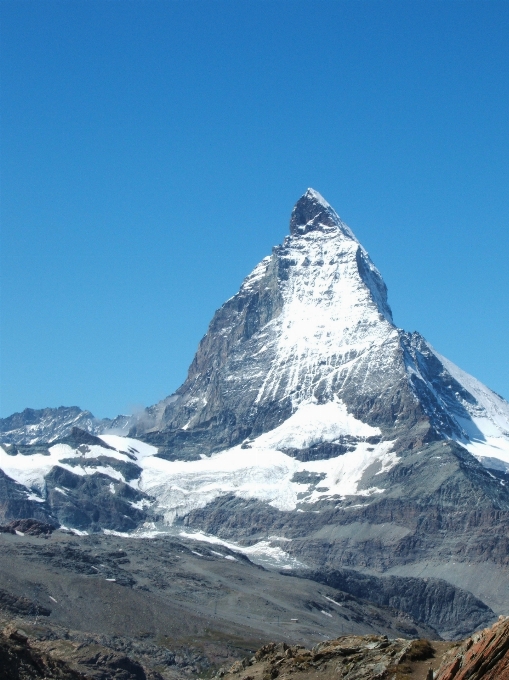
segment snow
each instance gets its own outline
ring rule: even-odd
[[[289,448],[305,449],[321,442],[333,442],[342,436],[367,437],[381,435],[381,430],[376,427],[372,427],[362,422],[347,412],[347,408],[336,396],[334,402],[318,405],[315,400],[300,405],[297,411],[278,427],[271,431],[258,437],[256,441],[259,446],[276,449]]]
[[[258,281],[263,278],[266,273],[271,260],[271,256],[266,256],[244,280],[241,287],[241,290],[246,291],[250,290]]]
[[[102,473],[118,481],[126,482],[123,475],[118,471],[107,465],[103,465],[94,467],[87,465],[87,460],[105,456],[126,462],[153,455],[158,452],[156,448],[133,439],[123,437],[116,435],[105,435],[101,437],[109,446],[114,446],[116,450],[106,449],[98,445],[87,446],[85,450],[74,449],[66,444],[57,444],[49,448],[49,455],[38,453],[30,455],[10,455],[0,446],[0,467],[8,476],[29,489],[41,494],[45,493],[45,478],[54,466],[59,466],[74,474],[82,476],[96,473]],[[66,459],[76,459],[80,465],[71,465],[61,462]]]
[[[157,448],[153,446],[132,438],[115,435],[108,435],[106,434],[99,437],[107,444],[117,450],[106,454],[112,457],[116,457],[122,460],[127,460],[135,458],[138,461],[148,456],[152,456],[157,452]]]
[[[149,506],[151,502],[146,499],[141,499],[141,500],[134,502],[135,501],[130,502],[131,507],[141,510],[142,510]]]
[[[15,456],[8,455],[4,449],[0,446],[0,467],[4,472],[8,476],[29,489],[42,493],[45,488],[44,478],[51,470],[56,465],[58,465],[61,458],[74,456],[75,454],[72,448],[63,445],[59,445],[50,448],[49,455],[44,455],[39,453],[26,456],[19,454]],[[62,447],[65,447],[66,454],[62,456]],[[70,469],[68,465],[66,469]]]
[[[326,599],[332,603],[339,607],[340,607],[344,606],[333,599],[327,596],[322,596]]]
[[[193,461],[168,461],[157,457],[157,448],[132,438],[109,433],[99,436],[109,449],[96,445],[74,449],[63,443],[49,448],[49,455],[10,456],[0,447],[0,467],[9,477],[39,494],[45,494],[45,477],[56,464],[79,476],[100,472],[111,478],[110,491],[115,494],[115,481],[122,481],[152,497],[155,511],[163,516],[167,525],[227,494],[242,500],[260,500],[282,511],[307,510],[324,499],[369,498],[384,491],[376,480],[399,461],[392,449],[393,442],[367,443],[368,438],[381,436],[381,431],[354,417],[337,395],[346,384],[361,392],[375,377],[400,368],[401,332],[393,324],[381,277],[357,239],[318,192],[308,188],[307,196],[320,204],[331,218],[325,228],[291,236],[258,264],[241,285],[241,296],[264,290],[273,266],[281,267],[286,273],[277,280],[282,304],[280,312],[257,332],[249,359],[254,363],[240,362],[241,369],[223,377],[229,385],[237,382],[242,390],[251,391],[256,406],[292,403],[291,416],[277,427],[245,443]],[[509,403],[430,348],[446,369],[475,399],[475,403],[456,396],[463,408],[450,413],[465,436],[457,440],[488,468],[509,472]],[[301,462],[289,455],[292,449],[305,449],[321,443],[340,442],[346,438],[353,449],[332,459]],[[127,481],[118,470],[106,464],[95,468],[86,461],[102,456],[136,463],[142,470],[140,478]],[[253,556],[257,552],[287,565],[289,558],[273,537],[241,550]],[[292,482],[298,472],[322,477],[318,484]],[[412,372],[422,379],[417,363],[406,362],[407,378]],[[178,397],[172,396],[154,407],[158,413]],[[190,417],[182,429],[192,428],[196,414],[190,407]],[[202,409],[208,401],[205,392],[196,398]],[[143,509],[150,501],[131,502],[132,507]],[[61,462],[73,458],[77,466]],[[226,326],[220,332],[226,335],[232,330]],[[436,392],[437,402],[447,407]]]
[[[365,489],[358,488],[366,469],[377,462],[380,472],[390,469],[399,459],[391,452],[392,442],[384,442],[374,445],[367,443],[366,438],[380,434],[380,430],[363,423],[348,412],[345,405],[337,399],[325,404],[318,404],[313,400],[299,405],[290,418],[275,429],[249,442],[249,448],[237,446],[198,460],[188,461],[168,461],[156,456],[157,448],[130,438],[103,434],[102,439],[116,450],[93,446],[82,453],[62,443],[50,448],[50,455],[8,456],[3,451],[2,466],[6,474],[28,487],[44,491],[44,477],[54,465],[59,465],[76,474],[84,475],[100,472],[112,478],[109,486],[111,493],[115,493],[114,480],[125,481],[120,472],[108,466],[87,466],[87,459],[106,455],[123,460],[134,460],[142,469],[141,478],[125,482],[155,498],[155,511],[162,513],[167,524],[195,509],[204,507],[219,497],[230,494],[246,500],[253,499],[266,502],[280,510],[295,510],[300,503],[312,504],[329,497],[368,496],[383,490],[375,486]],[[347,435],[355,450],[327,460],[301,462],[285,453],[283,449],[302,449],[321,442],[333,442]],[[292,481],[295,473],[308,472],[321,474],[324,478],[317,487]],[[143,509],[150,502],[143,500],[131,503],[132,507]],[[72,467],[61,461],[76,457],[80,464]],[[67,495],[66,489],[56,487],[56,491]]]
[[[307,195],[314,199],[325,208],[331,208],[330,204],[328,203],[320,193],[312,188],[308,188],[306,192],[306,196]]]
[[[44,499],[40,497],[33,493],[27,493],[27,500],[36,501],[34,502],[44,503]]]
[[[194,533],[182,531],[179,534],[181,537],[217,545],[222,545],[233,551],[241,553],[247,556],[255,563],[285,569],[293,569],[304,568],[306,565],[294,558],[284,551],[278,546],[273,546],[269,540],[260,541],[250,546],[242,546],[232,542],[225,541],[215,536],[199,532]]]
[[[476,404],[462,399],[461,404],[468,413],[469,418],[461,417],[453,412],[452,414],[467,438],[457,438],[459,442],[487,468],[509,473],[509,403],[472,376],[461,369],[430,347],[434,353],[452,377],[474,397]],[[455,395],[458,400],[460,395]]]
[[[201,508],[223,495],[232,494],[242,499],[255,499],[264,501],[280,510],[295,510],[300,502],[313,503],[330,496],[369,495],[382,491],[377,487],[358,491],[358,485],[368,467],[377,462],[381,472],[390,469],[399,459],[390,450],[394,442],[383,442],[374,446],[365,441],[358,441],[354,449],[340,456],[326,460],[301,462],[283,452],[282,448],[304,448],[320,441],[331,442],[343,435],[362,437],[377,435],[380,431],[354,418],[340,401],[321,405],[313,403],[302,404],[287,422],[249,442],[249,449],[238,446],[199,460],[189,461],[169,461],[156,457],[147,457],[142,460],[143,470],[138,488],[157,499],[157,507],[168,524],[197,508]],[[309,484],[301,484],[291,481],[295,473],[305,471],[325,474],[325,479],[306,498],[298,498],[309,489]]]
[[[331,401],[334,393],[332,386],[339,375],[344,382],[356,362],[367,354],[373,354],[374,361],[382,346],[390,339],[397,340],[397,332],[390,319],[390,310],[380,302],[381,294],[374,295],[374,286],[369,287],[361,278],[357,261],[358,252],[360,248],[367,263],[376,272],[367,255],[353,235],[348,235],[336,227],[328,232],[312,231],[306,234],[287,238],[284,250],[278,255],[282,262],[289,261],[288,280],[280,280],[280,292],[284,302],[281,313],[263,328],[268,337],[264,344],[273,357],[254,403],[259,404],[290,396],[296,405],[313,398],[318,380],[323,379],[328,388],[326,394]]]

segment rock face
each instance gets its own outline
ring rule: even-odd
[[[492,623],[494,614],[486,605],[470,593],[459,588],[455,588],[445,581],[440,579],[397,577],[393,576],[379,577],[363,574],[350,570],[328,570],[320,572],[303,572],[306,577],[358,597],[366,599],[379,605],[388,606],[407,613],[416,620],[425,622],[437,630],[444,639],[461,639],[471,631]]]
[[[294,207],[290,224],[290,236],[256,267],[243,283],[239,292],[216,313],[191,365],[186,382],[175,394],[147,411],[146,420],[139,423],[135,431],[152,443],[164,446],[168,455],[193,456],[230,447],[275,428],[286,420],[303,403],[325,404],[339,398],[348,404],[348,411],[364,422],[394,430],[395,412],[404,416],[402,426],[407,430],[421,423],[426,417],[409,382],[401,382],[406,373],[403,344],[411,345],[411,339],[400,334],[393,324],[385,284],[366,252],[334,211],[316,192],[309,190]],[[421,439],[432,436],[427,421],[422,426]]]
[[[10,625],[0,632],[0,666],[4,678],[11,680],[85,680],[164,680],[157,672],[147,671],[137,662],[124,654],[116,653],[99,645],[91,645],[87,647],[64,640],[53,640],[50,644],[27,638],[25,633]]]
[[[84,411],[77,407],[48,408],[36,410],[28,408],[20,413],[15,413],[8,417],[0,419],[0,441],[7,444],[27,445],[51,442],[70,434],[74,427],[92,433],[98,433],[108,431],[114,431],[118,434],[128,434],[131,420],[130,416],[119,416],[113,420],[107,419],[97,419],[88,411]]]
[[[460,648],[451,650],[444,659],[436,676],[436,680],[509,680],[509,619],[501,616],[501,620],[492,627],[479,632],[464,642]]]

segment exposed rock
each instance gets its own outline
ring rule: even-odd
[[[461,639],[471,631],[487,625],[495,620],[495,613],[482,602],[467,591],[455,587],[441,579],[398,577],[394,576],[378,577],[344,569],[307,572],[303,572],[303,576],[380,605],[390,606],[407,613],[417,620],[435,628],[444,639]]]
[[[44,616],[48,617],[51,613],[51,609],[48,608],[36,603],[25,597],[20,597],[13,595],[2,589],[0,589],[0,608],[14,614],[23,615]]]
[[[34,518],[44,523],[52,523],[54,526],[59,524],[45,504],[33,499],[29,490],[9,477],[0,469],[0,522],[7,523],[15,519],[19,519]]]
[[[240,550],[262,551],[292,567],[304,565],[313,570],[353,568],[359,571],[429,576],[432,572],[456,585],[466,586],[500,613],[509,602],[509,534],[509,468],[498,444],[509,445],[509,404],[435,351],[418,333],[407,333],[394,325],[384,282],[368,254],[333,208],[312,188],[298,200],[290,220],[290,235],[244,279],[239,291],[216,312],[190,366],[186,381],[176,392],[133,419],[100,422],[79,408],[28,410],[0,422],[1,439],[8,444],[0,453],[5,474],[0,475],[0,521],[31,517],[88,532],[112,531],[169,530],[171,524],[205,532],[236,544]],[[413,605],[405,592],[384,589],[375,595],[433,620],[445,634],[456,635],[484,622],[490,611],[475,607],[467,595],[444,601],[444,616],[428,603],[458,590],[428,584]],[[132,434],[158,449],[119,436],[114,446],[95,436],[118,425],[123,434],[130,422]],[[494,576],[480,582],[481,564]]]
[[[161,676],[153,670],[147,670],[139,663],[126,655],[115,652],[98,644],[92,645],[79,644],[53,637],[51,641],[45,642],[28,637],[25,631],[9,625],[0,634],[0,667],[3,678],[11,680],[34,680],[39,678],[65,680],[162,680]]]
[[[427,640],[411,641],[372,635],[360,636],[350,635],[326,641],[317,645],[310,650],[300,645],[289,645],[285,643],[271,643],[259,649],[251,659],[246,659],[237,662],[226,671],[220,671],[217,676],[232,680],[239,678],[243,680],[270,680],[293,677],[305,680],[340,678],[344,680],[405,680],[417,674],[424,680],[425,676],[421,673],[430,668],[430,659],[434,659],[436,650]]]
[[[113,420],[107,419],[97,419],[87,410],[83,410],[78,407],[66,407],[62,406],[57,408],[33,409],[28,408],[21,412],[15,413],[8,417],[0,419],[0,441],[8,444],[21,445],[31,445],[39,443],[54,442],[60,438],[71,436],[72,430],[76,428],[95,434],[111,431],[127,434],[133,417],[127,416],[119,416]]]
[[[444,659],[436,676],[436,680],[509,680],[509,617],[500,617],[499,621],[491,627],[477,633],[469,638],[457,649],[452,649]]]
[[[147,498],[145,494],[124,483],[99,472],[84,476],[75,474],[60,466],[55,466],[46,477],[46,502],[52,512],[59,520],[61,524],[82,530],[98,531],[104,529],[127,532],[133,530],[148,518],[148,513],[135,505]]]
[[[27,535],[34,536],[49,536],[57,527],[53,524],[45,523],[33,518],[22,519],[14,520],[4,527],[0,527],[0,531],[12,533],[20,532]]]
[[[66,444],[74,448],[78,448],[80,446],[100,446],[106,449],[114,449],[101,439],[78,427],[75,426],[71,429],[70,433],[52,442],[55,444],[59,443]]]

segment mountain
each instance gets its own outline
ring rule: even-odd
[[[244,279],[239,291],[216,312],[195,356],[184,384],[172,395],[133,418],[122,421],[120,433],[111,433],[112,422],[101,423],[78,411],[73,418],[39,420],[34,431],[16,415],[0,423],[4,445],[0,455],[0,518],[6,520],[30,516],[83,531],[172,532],[240,550],[260,563],[313,573],[320,583],[330,571],[345,568],[377,576],[443,579],[472,593],[498,613],[509,607],[509,575],[505,572],[509,551],[509,403],[437,353],[419,333],[407,333],[394,325],[383,278],[348,226],[316,191],[309,189],[294,206],[290,221],[290,235]],[[119,436],[129,427],[129,437]]]
[[[88,411],[75,406],[71,407],[62,406],[57,408],[32,409],[28,408],[20,413],[15,413],[8,417],[0,419],[0,442],[7,444],[29,445],[52,442],[69,434],[73,428],[77,427],[93,434],[108,432],[114,432],[118,434],[128,434],[131,424],[131,417],[121,415],[112,420],[108,419],[97,419]]]
[[[148,410],[134,432],[171,452],[178,450],[178,457],[193,456],[230,447],[273,430],[313,405],[312,413],[324,413],[326,422],[344,422],[339,412],[345,406],[349,415],[373,428],[371,435],[398,442],[394,451],[442,439],[453,439],[471,447],[471,451],[488,458],[500,447],[509,454],[509,404],[439,355],[418,333],[409,334],[394,326],[383,279],[359,241],[320,194],[310,189],[297,203],[290,219],[290,236],[254,269],[243,283],[238,294],[228,300],[215,315],[191,365],[187,380],[176,393]],[[351,433],[340,431],[316,432],[311,438],[313,447],[323,446]]]

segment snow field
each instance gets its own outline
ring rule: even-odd
[[[326,404],[305,403],[282,425],[250,442],[247,449],[237,446],[214,455],[193,461],[168,461],[156,456],[157,448],[136,440],[115,435],[102,435],[102,439],[116,450],[91,445],[84,454],[64,444],[57,444],[50,448],[50,455],[10,456],[0,448],[0,465],[9,476],[39,495],[44,495],[44,477],[56,464],[75,474],[83,475],[101,472],[118,481],[123,481],[153,497],[167,524],[195,509],[203,507],[222,495],[233,494],[239,498],[265,501],[280,510],[294,510],[301,502],[314,503],[329,496],[368,495],[382,490],[375,487],[358,491],[358,485],[366,469],[378,460],[381,473],[396,464],[397,458],[390,450],[392,443],[387,441],[373,446],[361,439],[353,450],[338,457],[325,460],[301,462],[280,450],[287,448],[306,448],[320,442],[332,442],[343,436],[362,438],[379,435],[380,430],[361,422],[348,413],[344,404],[337,400]],[[119,460],[136,462],[142,469],[141,477],[127,482],[117,470],[107,466],[95,467],[87,466],[87,459],[108,456]],[[325,475],[317,488],[311,489],[309,485],[291,481],[295,473],[306,471]],[[61,461],[67,458],[79,459],[79,465],[71,466]]]

